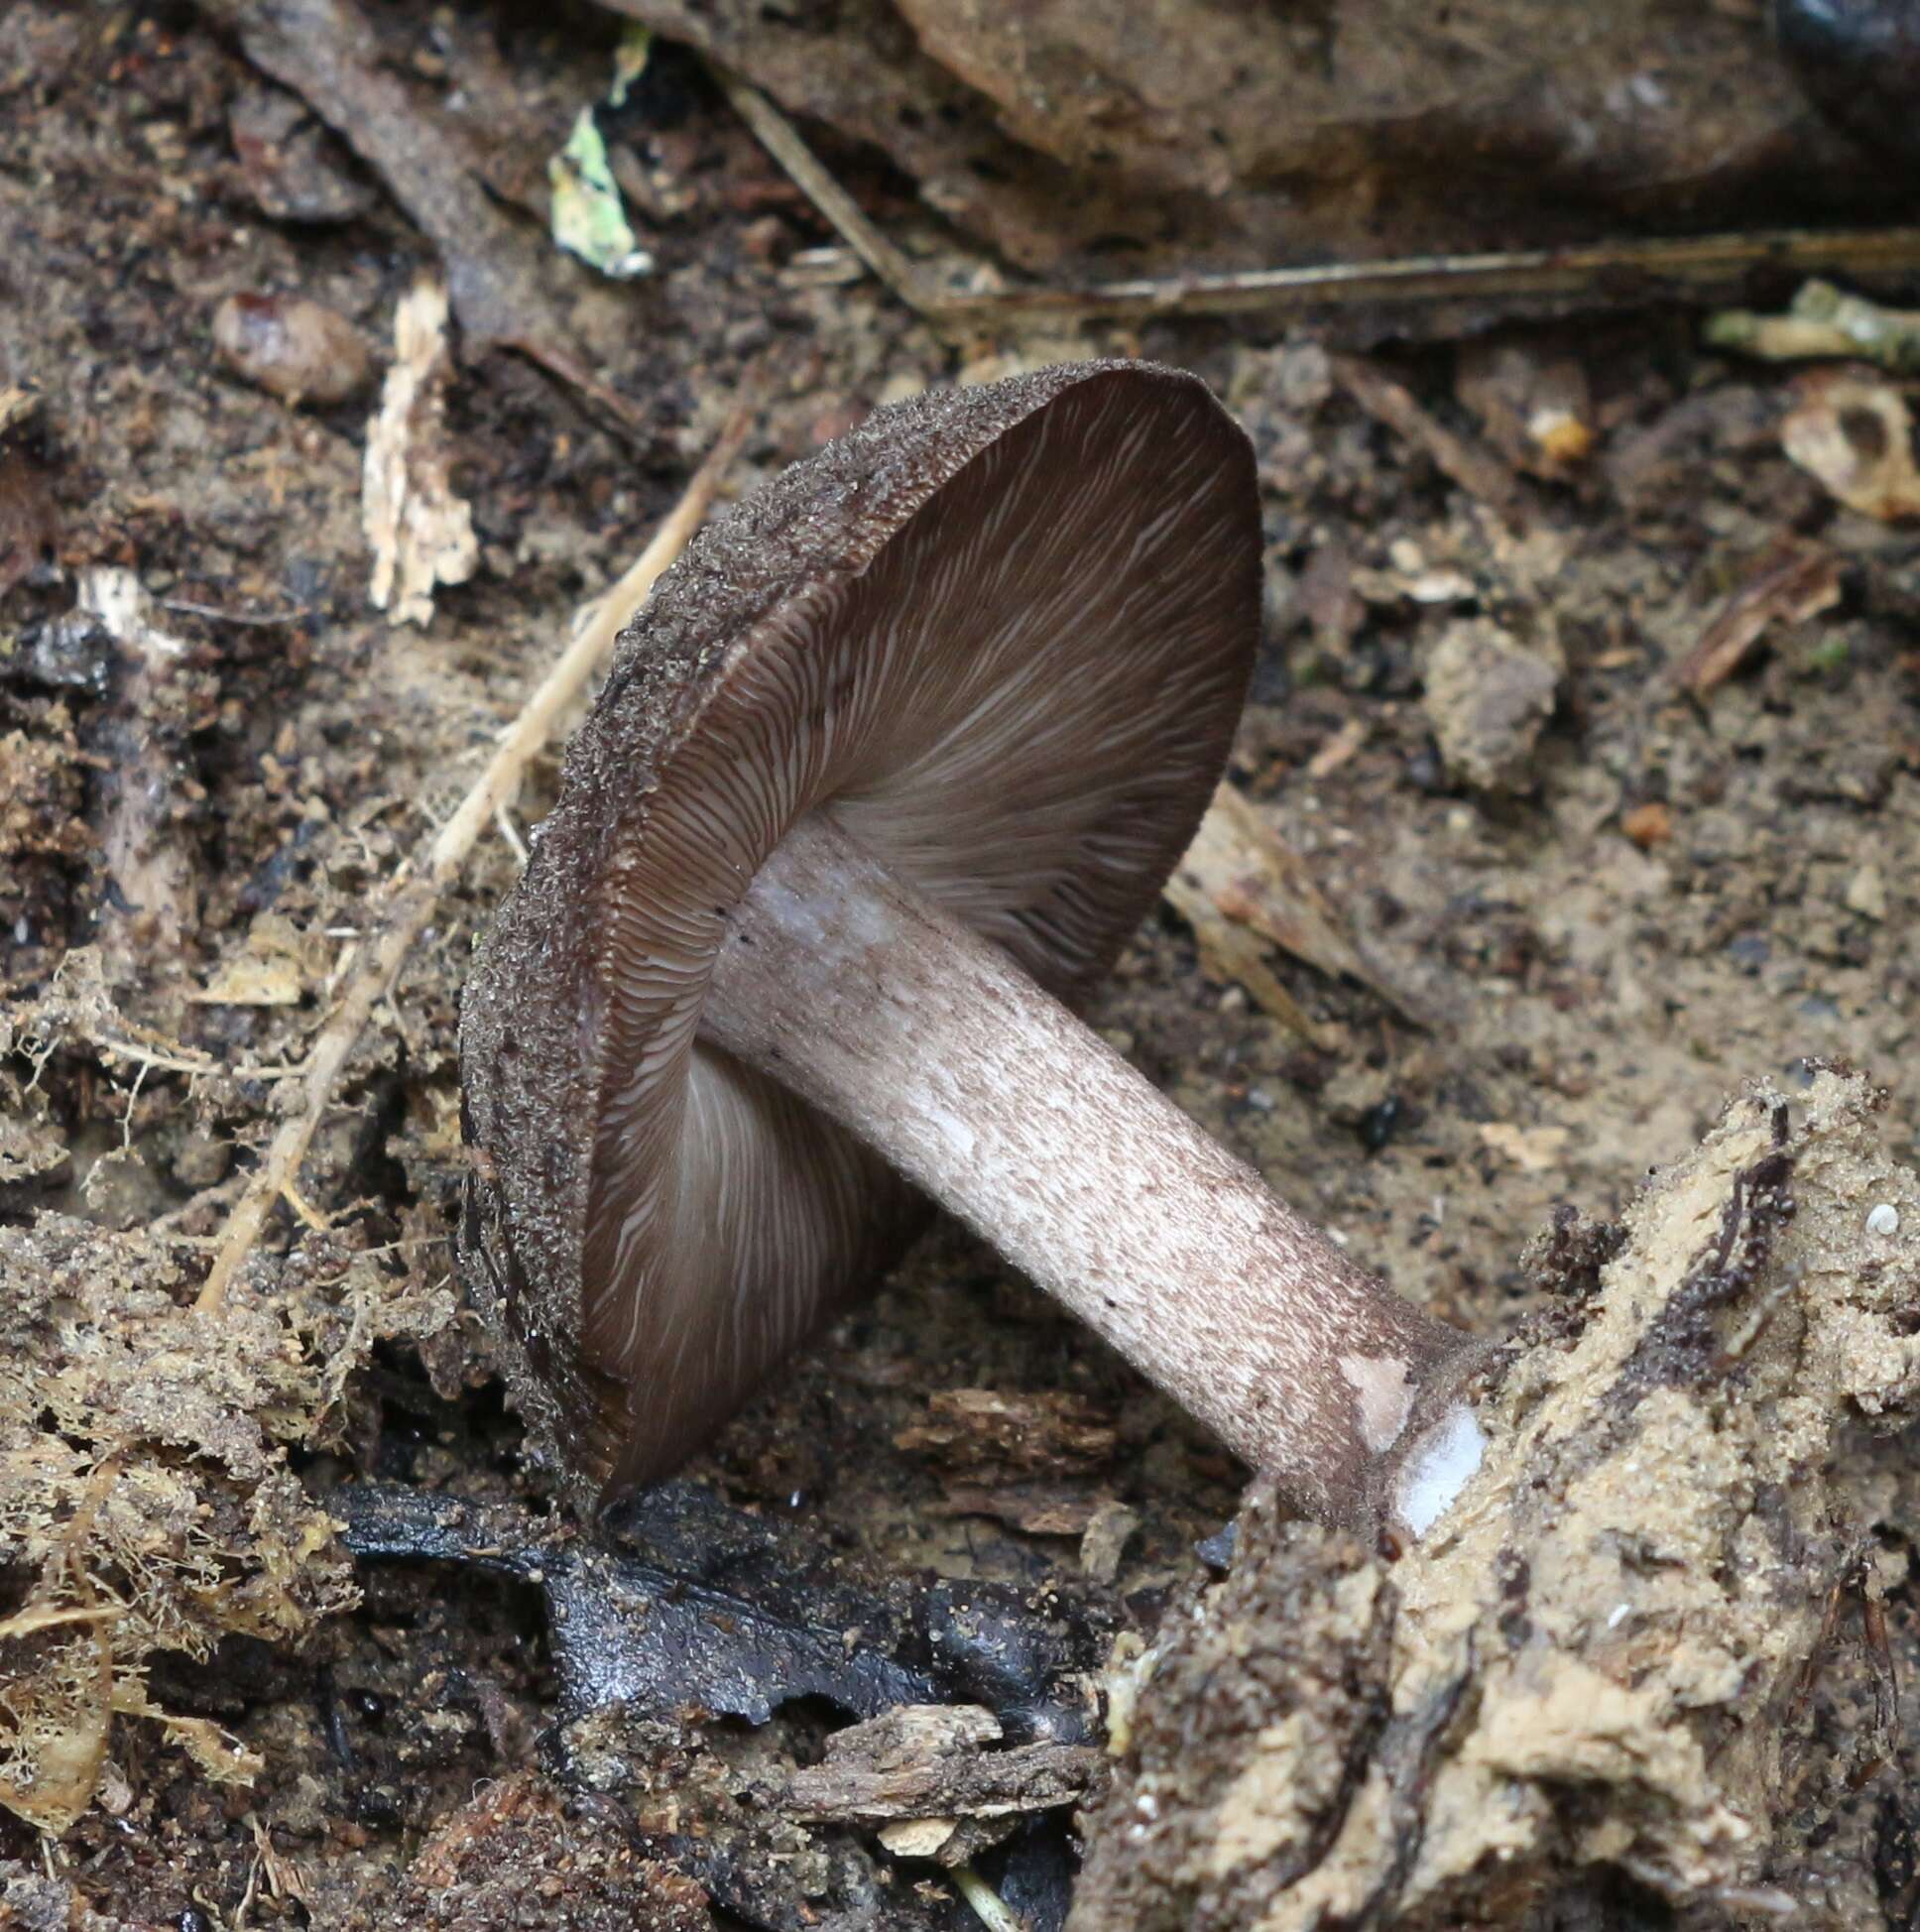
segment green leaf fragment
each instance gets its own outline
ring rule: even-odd
[[[565,147],[548,161],[551,189],[551,232],[556,243],[611,279],[626,280],[651,272],[653,256],[640,246],[628,219],[591,107],[578,114]]]

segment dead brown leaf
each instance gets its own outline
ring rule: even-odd
[[[1796,623],[1833,606],[1840,598],[1839,560],[1823,549],[1792,545],[1773,551],[1725,599],[1676,674],[1681,685],[1696,695],[1705,695],[1732,675],[1774,623]]]

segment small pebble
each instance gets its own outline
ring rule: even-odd
[[[1899,1214],[1894,1206],[1888,1202],[1875,1205],[1867,1215],[1865,1225],[1868,1232],[1877,1236],[1890,1236],[1898,1232],[1900,1224]]]
[[[1358,1136],[1367,1151],[1378,1152],[1392,1139],[1401,1117],[1404,1105],[1398,1096],[1389,1094],[1362,1115],[1358,1124]]]
[[[1667,842],[1673,837],[1673,821],[1670,807],[1663,801],[1649,800],[1626,811],[1620,821],[1622,833],[1644,851]]]
[[[1194,1552],[1211,1570],[1224,1574],[1231,1570],[1237,1549],[1238,1523],[1231,1520],[1211,1535],[1191,1544]]]
[[[1853,876],[1846,889],[1845,904],[1849,909],[1876,921],[1885,921],[1888,907],[1884,878],[1878,866],[1870,862],[1860,867]]]
[[[300,296],[242,293],[228,297],[219,306],[213,320],[214,343],[225,360],[241,376],[282,399],[329,405],[345,402],[366,386],[373,372],[373,358],[355,326],[338,312]]]

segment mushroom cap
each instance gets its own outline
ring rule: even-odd
[[[473,1157],[459,1240],[461,1271],[495,1331],[534,1442],[588,1496],[606,1500],[669,1471],[750,1394],[771,1367],[897,1257],[924,1211],[919,1196],[849,1133],[699,1037],[700,1013],[727,914],[790,824],[824,804],[878,859],[1011,954],[1048,991],[1072,1004],[1100,980],[1191,837],[1226,760],[1259,637],[1260,538],[1254,456],[1246,436],[1196,377],[1137,362],[1072,364],[891,406],[748,498],[698,536],[625,634],[601,697],[568,749],[559,798],[481,949],[463,999],[463,1120]]]

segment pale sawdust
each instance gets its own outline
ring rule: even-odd
[[[208,1722],[167,1715],[146,1695],[145,1662],[163,1648],[204,1658],[230,1632],[294,1643],[358,1598],[350,1561],[286,1461],[289,1445],[323,1445],[338,1437],[347,1381],[383,1337],[430,1335],[452,1315],[451,1290],[411,1284],[376,1255],[352,1253],[325,1237],[306,1240],[269,1276],[236,1289],[219,1319],[194,1313],[179,1246],[150,1231],[121,1234],[47,1213],[32,1230],[0,1227],[0,1802],[49,1833],[62,1832],[88,1805],[108,1768],[114,1713],[157,1719],[211,1777],[248,1780],[259,1762]]]

